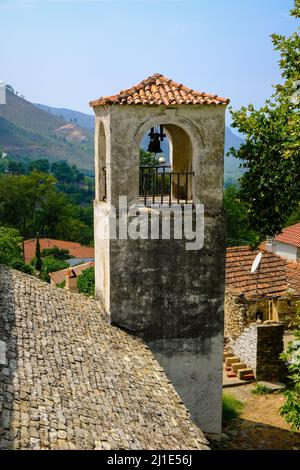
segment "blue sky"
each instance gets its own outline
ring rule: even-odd
[[[234,109],[250,102],[258,107],[272,92],[271,85],[281,81],[277,63],[279,57],[273,50],[270,36],[272,32],[289,35],[297,28],[296,20],[288,16],[294,0],[34,0],[0,0],[1,34],[0,59],[0,78],[11,84],[29,100],[58,107],[65,107],[91,113],[88,102],[102,95],[113,94],[136,83],[154,73],[159,72],[194,89],[215,93],[230,98]]]

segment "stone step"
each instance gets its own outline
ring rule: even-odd
[[[239,369],[243,369],[247,368],[247,365],[246,364],[242,362],[240,362],[232,364],[231,369],[232,367],[233,372],[237,373],[238,368]]]
[[[243,378],[243,380],[248,381],[254,381],[255,379],[255,377],[253,373],[251,374],[245,374]]]
[[[224,363],[225,361],[228,357],[232,357],[233,355],[231,352],[227,351],[223,353],[223,357]]]
[[[239,357],[235,356],[229,356],[231,357],[227,357],[225,361],[225,366],[227,367],[232,365],[232,364],[241,362]]]
[[[237,376],[240,380],[244,380],[244,377],[250,374],[254,375],[253,374],[253,369],[249,368],[246,368],[242,369],[238,369],[237,372]]]
[[[236,373],[235,374],[232,370],[230,371],[226,371],[226,374],[228,378],[235,378],[237,376]]]

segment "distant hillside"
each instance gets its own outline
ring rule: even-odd
[[[67,121],[73,120],[72,121],[77,123],[76,124],[82,128],[92,130],[94,129],[94,116],[76,111],[68,109],[62,108],[57,108],[46,105],[40,104],[36,104],[37,107],[44,110],[53,115],[59,117],[63,117]]]
[[[7,99],[6,104],[0,106],[0,144],[8,155],[21,160],[25,158],[28,159],[46,158],[52,162],[63,159],[75,164],[82,170],[91,170],[93,167],[93,140],[90,132],[84,130],[75,123],[66,122],[63,118],[55,116],[41,109],[24,99],[16,95],[11,91],[7,90]]]

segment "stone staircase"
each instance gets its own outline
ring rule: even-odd
[[[247,367],[247,365],[241,361],[239,357],[234,355],[231,351],[225,351],[224,354],[225,370],[228,378],[239,378],[237,379],[251,382],[255,380],[254,372],[252,368]]]

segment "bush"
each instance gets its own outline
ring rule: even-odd
[[[78,291],[85,294],[92,296],[94,296],[95,290],[95,274],[94,267],[90,267],[85,270],[78,276],[77,283]]]
[[[42,270],[40,276],[41,279],[47,282],[51,282],[50,281],[49,273],[57,271],[68,268],[70,266],[69,265],[66,261],[62,260],[58,260],[52,256],[49,256],[42,259],[43,264],[42,265]]]
[[[265,385],[258,383],[254,389],[252,389],[251,393],[253,394],[260,395],[264,395],[269,394],[274,392]]]
[[[41,254],[42,257],[47,257],[51,256],[58,260],[66,260],[74,257],[70,255],[69,250],[65,249],[61,249],[55,246],[51,248],[44,248]]]
[[[14,259],[16,260],[12,260],[12,261],[10,264],[11,267],[17,270],[25,273],[30,275],[34,275],[35,272],[33,267],[31,265],[27,264],[23,261],[19,259]]]
[[[223,393],[222,402],[222,420],[223,424],[227,424],[231,422],[233,420],[239,417],[244,405],[243,403],[230,394],[226,393]]]
[[[289,375],[288,376],[289,381],[288,388],[284,393],[286,400],[279,413],[284,417],[285,421],[290,424],[293,431],[300,430],[300,310],[299,308],[297,314],[298,324],[295,334],[295,341],[291,342],[288,347],[287,352],[281,355],[281,358],[286,361]]]

